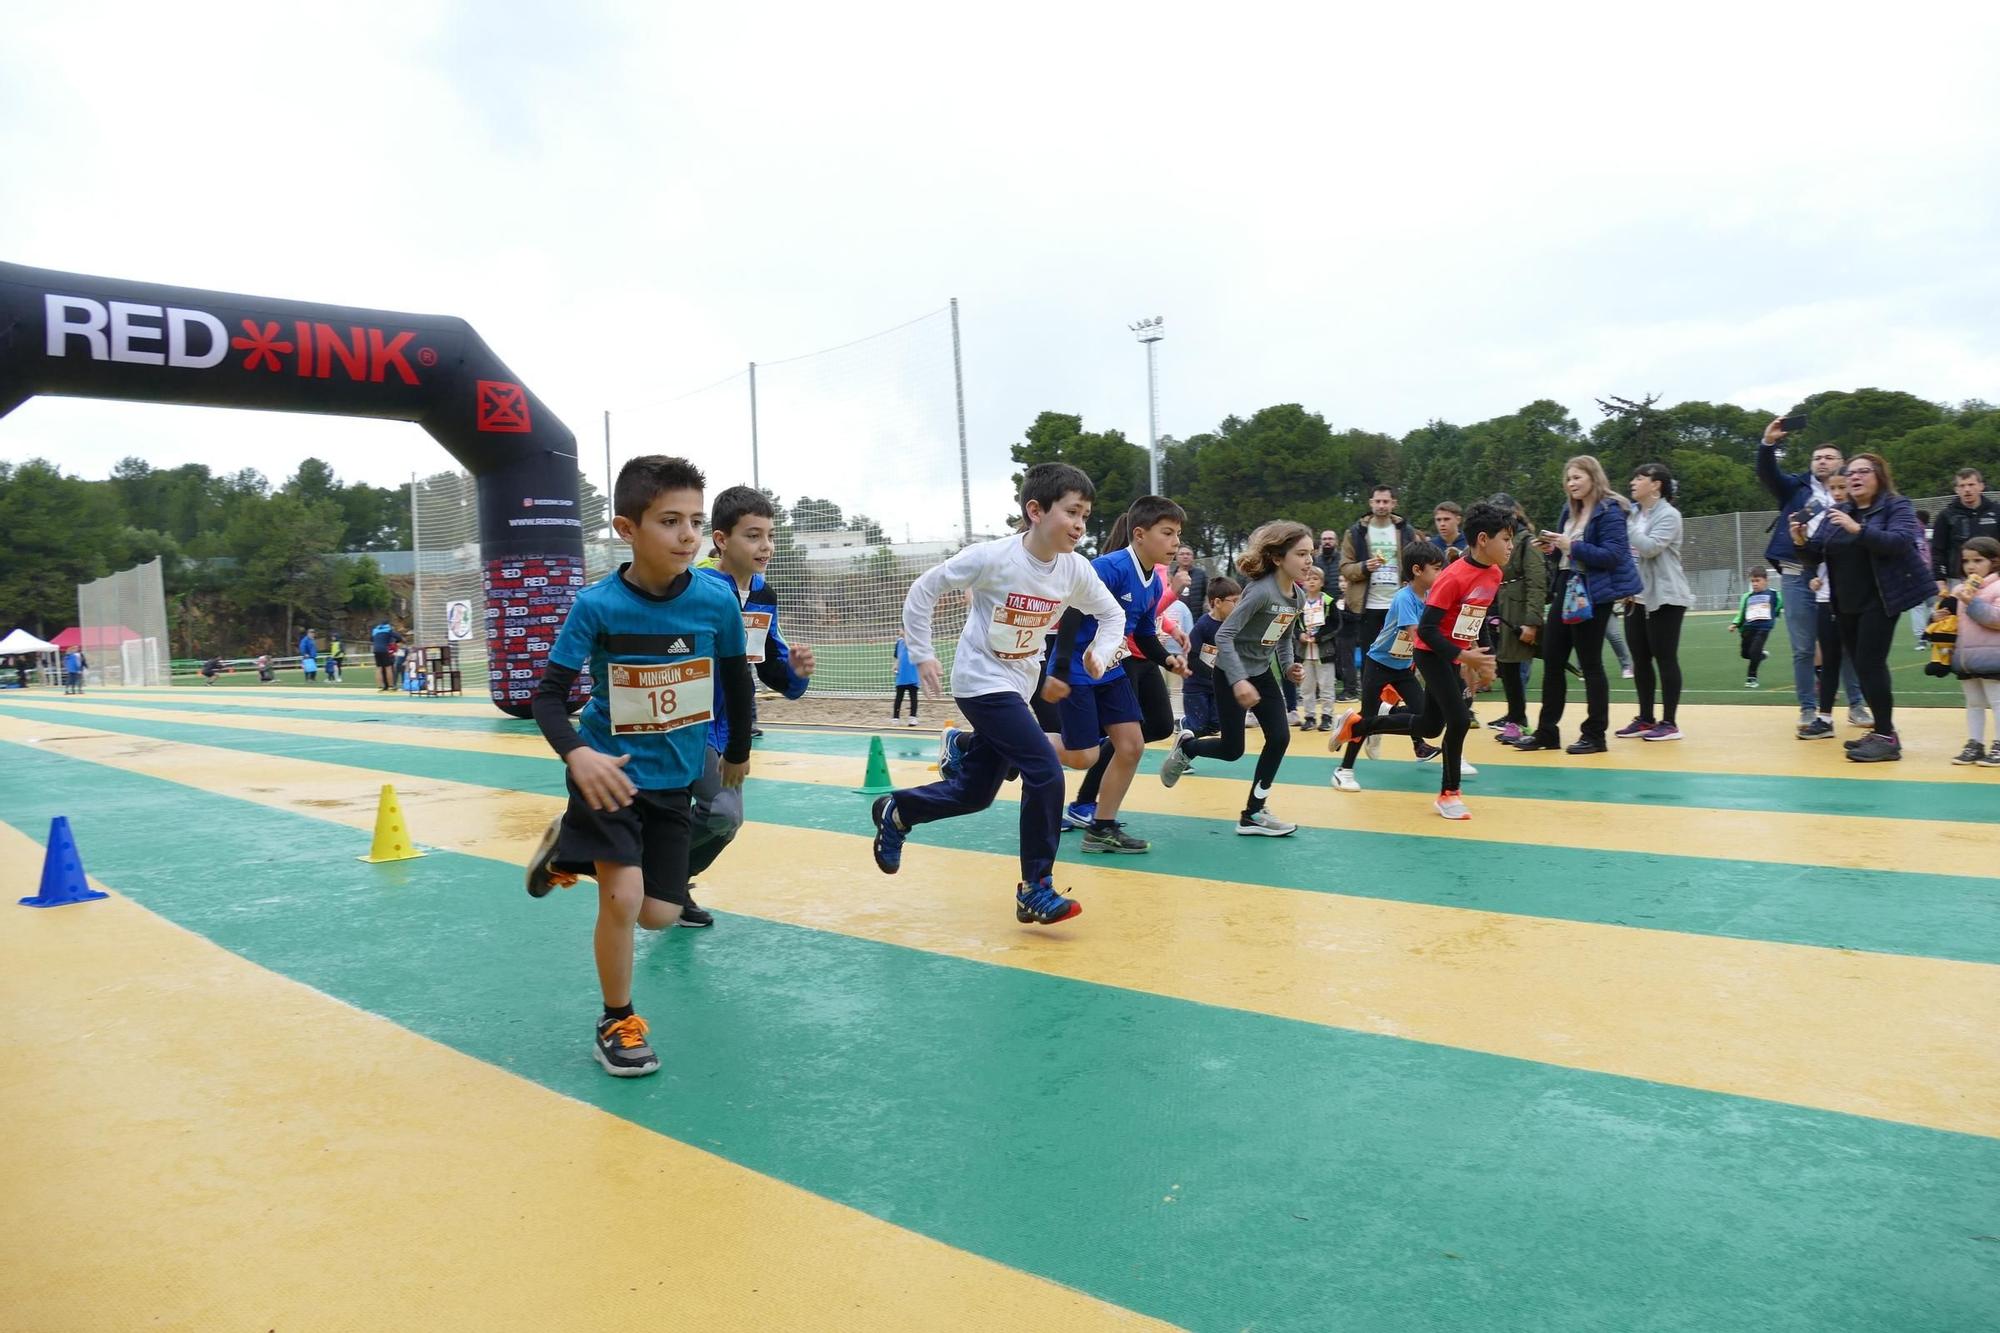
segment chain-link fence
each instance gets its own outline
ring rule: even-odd
[[[1687,518],[1684,523],[1683,565],[1696,600],[1694,610],[1734,610],[1747,587],[1747,570],[1765,565],[1764,552],[1780,515],[1774,509]],[[1951,497],[1912,498],[1916,509],[1933,515],[1955,499]]]
[[[144,687],[169,685],[171,667],[161,560],[156,560],[77,586],[79,647],[87,663],[86,680],[108,686]]]

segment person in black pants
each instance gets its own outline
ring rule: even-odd
[[[1615,602],[1640,593],[1643,587],[1629,547],[1625,499],[1613,493],[1598,459],[1582,454],[1567,461],[1563,485],[1568,498],[1561,531],[1543,530],[1534,544],[1545,553],[1560,553],[1559,567],[1552,581],[1552,601],[1542,636],[1544,665],[1542,704],[1536,730],[1514,744],[1527,752],[1560,748],[1559,726],[1567,699],[1566,663],[1573,652],[1585,681],[1587,713],[1578,738],[1565,752],[1578,755],[1608,751],[1609,687],[1602,660],[1605,631]]]
[[[1789,516],[1793,540],[1806,558],[1825,560],[1842,654],[1853,663],[1874,722],[1873,730],[1849,747],[1847,758],[1859,762],[1900,761],[1902,753],[1893,715],[1894,700],[1888,662],[1900,615],[1930,596],[1935,581],[1920,544],[1922,534],[1913,503],[1895,491],[1888,463],[1879,454],[1865,453],[1851,458],[1845,466],[1850,500],[1830,511],[1817,531],[1808,534],[1804,512]]]
[[[1628,605],[1628,630],[1640,713],[1615,735],[1655,742],[1681,739],[1676,717],[1683,684],[1678,651],[1684,616],[1694,600],[1680,559],[1684,528],[1680,512],[1671,504],[1676,489],[1670,470],[1662,463],[1646,463],[1636,469],[1629,486],[1636,509],[1628,523],[1628,537],[1643,589]],[[1657,683],[1664,709],[1656,718],[1653,712]]]

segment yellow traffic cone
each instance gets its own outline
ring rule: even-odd
[[[416,849],[411,839],[393,787],[389,784],[383,784],[380,795],[372,845],[369,853],[356,859],[371,863],[391,862],[421,857],[425,854]]]

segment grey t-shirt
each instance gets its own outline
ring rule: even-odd
[[[1265,671],[1272,653],[1275,649],[1281,670],[1289,668],[1294,659],[1291,630],[1303,607],[1303,593],[1295,583],[1289,596],[1281,592],[1273,575],[1267,574],[1251,581],[1242,594],[1235,609],[1215,633],[1216,666],[1231,685]]]

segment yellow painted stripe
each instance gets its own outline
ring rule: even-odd
[[[2000,1060],[1990,1036],[2000,1021],[2000,967],[1683,934],[1146,874],[1089,862],[1063,867],[1087,914],[1064,931],[1016,929],[1005,897],[1015,874],[1008,858],[922,846],[893,880],[875,873],[861,837],[753,824],[703,882],[703,902],[730,911],[990,963],[1294,1019],[1550,1063],[2000,1137]],[[371,827],[381,775],[331,764],[256,756],[64,727],[63,753],[364,829]],[[562,798],[415,778],[396,786],[418,842],[519,863]],[[0,719],[0,740],[25,741],[37,729],[16,719]],[[495,891],[517,891],[509,874]]]
[[[8,910],[0,937],[0,1046],[8,1076],[0,1081],[0,1172],[17,1225],[0,1276],[0,1324],[17,1329],[572,1329],[1141,1329],[1167,1326],[896,1227],[563,1097],[270,973],[117,898],[53,911]],[[0,824],[0,888],[10,899],[32,891],[41,849]]]
[[[1750,862],[1957,875],[2000,863],[2000,825],[1698,807],[1679,808],[1669,821],[1665,807],[1479,796],[1476,777],[1467,781],[1467,800],[1475,818],[1462,824],[1438,819],[1427,796],[1405,792],[1336,793],[1329,788],[1286,786],[1273,794],[1273,808],[1304,827],[1531,846],[1574,846],[1635,850],[1654,855],[1718,857]],[[545,755],[548,749],[539,736],[425,732],[392,724],[263,717],[232,717],[185,711],[84,703],[73,708],[81,719],[92,715],[514,755]],[[1171,792],[1159,785],[1149,762],[1133,783],[1122,812],[1128,817],[1157,814],[1235,821],[1248,783],[1238,778],[1187,777]],[[764,749],[753,756],[753,775],[849,788],[859,780],[858,759]],[[892,761],[888,768],[899,786],[935,781],[935,772],[920,762]],[[1017,801],[1018,789],[1010,784],[998,799]]]

